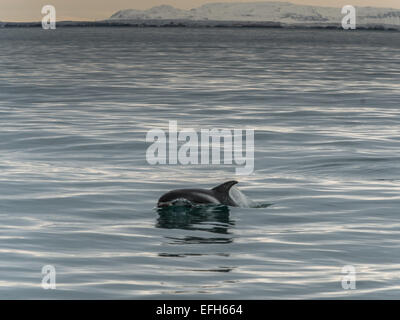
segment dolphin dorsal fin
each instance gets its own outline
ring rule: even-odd
[[[212,189],[214,191],[223,194],[227,194],[232,186],[233,186],[239,182],[237,181],[231,180],[233,181],[229,181],[217,186]]]

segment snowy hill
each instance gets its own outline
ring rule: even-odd
[[[215,21],[261,21],[278,22],[285,24],[340,24],[344,15],[341,12],[341,8],[322,7],[301,5],[297,5],[287,2],[255,2],[251,3],[211,3],[189,10],[178,9],[168,5],[157,6],[147,10],[123,10],[118,12],[111,16],[110,20],[181,20],[204,21],[210,20]],[[357,7],[357,24],[362,25],[385,25],[400,26],[400,10],[387,8]]]

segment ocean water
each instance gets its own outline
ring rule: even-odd
[[[0,29],[0,299],[325,299],[329,298],[400,299],[400,32],[254,29],[127,28],[60,28],[54,31],[35,29]],[[169,120],[176,120],[179,128],[210,129],[251,128],[255,130],[255,166],[253,176],[236,176],[234,165],[149,165],[146,159],[146,133],[153,128],[167,129]],[[159,196],[172,189],[188,187],[210,188],[231,178],[238,180],[240,190],[253,200],[265,204],[263,208],[220,208],[213,210],[158,212],[155,208]],[[56,273],[56,290],[43,290],[42,285],[42,268],[46,265],[54,266]],[[342,267],[352,265],[356,272],[356,290],[344,290]]]

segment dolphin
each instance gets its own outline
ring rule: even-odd
[[[224,205],[237,207],[241,204],[231,196],[230,191],[233,186],[239,182],[233,180],[224,183],[213,188],[209,190],[207,189],[179,189],[170,191],[161,196],[158,201],[158,207],[166,207],[176,205],[186,205],[190,206],[197,205],[204,205],[208,204],[215,205]],[[236,188],[237,192],[240,191]]]

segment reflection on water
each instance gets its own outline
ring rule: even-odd
[[[222,260],[230,257],[230,253],[220,252],[213,252],[207,245],[228,245],[233,243],[233,237],[229,229],[234,227],[235,223],[230,217],[230,210],[228,206],[221,205],[219,206],[201,206],[197,207],[177,206],[166,207],[157,209],[158,215],[156,226],[158,228],[184,230],[181,232],[177,231],[175,236],[171,236],[171,233],[163,238],[167,240],[168,245],[172,245],[175,249],[171,253],[161,252],[157,255],[160,257],[173,258],[182,258],[199,259],[203,256],[213,256],[218,258],[213,266],[208,265],[206,268],[192,267],[185,267],[180,270],[190,272],[217,272],[228,273],[235,269],[235,267],[223,265],[220,264]],[[183,245],[178,247],[185,252],[176,252],[176,245]],[[188,252],[188,250],[195,250],[198,252]]]
[[[197,231],[206,231],[213,234],[228,235],[223,237],[220,236],[216,237],[211,235],[207,237],[203,237],[186,235],[182,238],[174,237],[167,237],[174,244],[185,244],[208,243],[230,243],[233,241],[228,230],[236,224],[234,222],[230,217],[229,207],[225,206],[210,206],[194,207],[172,206],[174,207],[158,208],[158,217],[156,225],[157,228],[172,229],[179,229]]]
[[[159,215],[157,222],[156,227],[160,228],[173,229],[198,230],[205,230],[210,232],[227,234],[229,227],[234,225],[234,221],[229,218],[229,207],[225,206],[209,206],[195,207],[173,206],[172,207],[160,208],[157,209]]]

